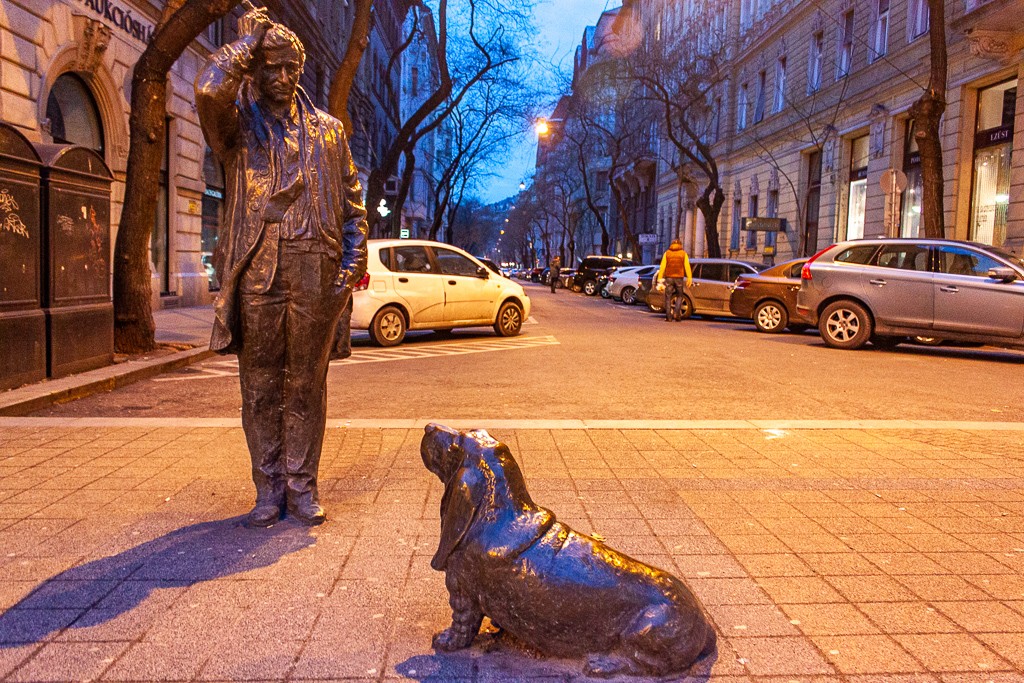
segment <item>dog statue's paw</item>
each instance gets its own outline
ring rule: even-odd
[[[449,652],[466,648],[472,643],[473,637],[471,634],[460,633],[452,628],[448,628],[443,631],[434,635],[432,642],[432,646],[435,650]]]
[[[625,673],[633,673],[635,669],[634,663],[630,660],[624,657],[618,655],[596,654],[588,655],[584,670],[585,675],[596,677],[610,677]]]

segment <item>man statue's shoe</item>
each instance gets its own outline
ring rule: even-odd
[[[322,507],[308,498],[305,498],[294,505],[289,502],[288,512],[298,521],[308,526],[314,526],[322,524],[326,521],[326,513]]]
[[[247,516],[247,525],[253,527],[267,527],[271,526],[280,520],[282,511],[280,505],[272,503],[258,503]]]

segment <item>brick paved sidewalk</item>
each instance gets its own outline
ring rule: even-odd
[[[449,615],[442,576],[428,567],[438,536],[439,483],[420,464],[418,429],[330,429],[321,468],[329,524],[312,530],[285,521],[268,530],[245,530],[238,522],[251,503],[248,461],[240,428],[149,427],[127,420],[111,427],[0,426],[0,679],[14,681],[209,681],[326,680],[509,681],[578,679],[579,663],[542,661],[482,636],[470,652],[440,656],[430,650],[430,635],[446,626]],[[495,430],[522,463],[533,498],[581,531],[601,533],[612,546],[683,576],[705,604],[721,636],[710,680],[726,682],[1021,682],[1024,670],[1024,455],[1018,430],[546,430]]]

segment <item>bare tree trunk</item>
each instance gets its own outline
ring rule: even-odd
[[[115,317],[115,349],[120,353],[140,353],[155,349],[155,326],[152,315],[149,246],[156,213],[161,162],[165,148],[167,79],[170,69],[187,47],[212,22],[222,17],[237,5],[239,0],[188,0],[170,4],[133,70],[130,119],[130,143],[126,177],[125,200],[115,242],[113,290]]]
[[[705,221],[705,237],[707,244],[707,256],[713,258],[721,258],[722,254],[717,227],[721,209],[725,201],[725,194],[714,184],[708,184],[696,202],[698,208],[704,217]]]
[[[328,112],[343,123],[346,132],[351,136],[353,129],[351,118],[348,111],[348,101],[362,57],[368,44],[371,21],[373,0],[352,0],[355,4],[355,14],[346,51],[332,79],[328,97]]]
[[[944,182],[940,130],[941,118],[946,108],[947,50],[945,35],[945,23],[944,0],[929,0],[930,77],[927,89],[911,107],[910,113],[914,120],[914,134],[920,150],[923,192],[922,203],[922,221],[925,238],[941,238],[945,236],[944,221]]]

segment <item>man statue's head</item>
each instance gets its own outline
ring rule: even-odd
[[[261,43],[254,75],[257,88],[263,100],[271,105],[280,107],[290,104],[295,94],[305,61],[305,49],[297,35],[287,28],[279,24],[273,24],[266,32]]]

